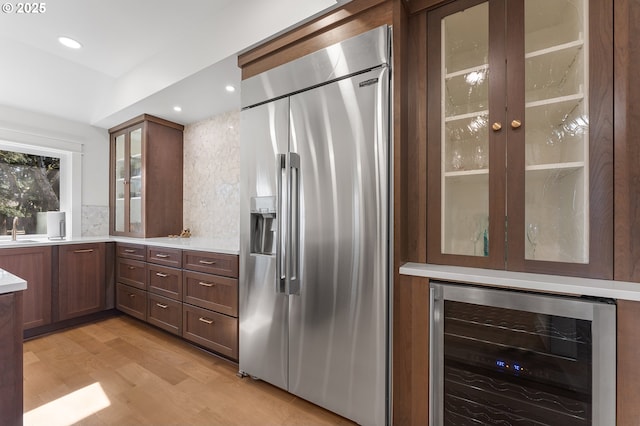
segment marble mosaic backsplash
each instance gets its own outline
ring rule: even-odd
[[[239,216],[240,142],[239,133],[240,111],[231,111],[184,127],[184,178],[183,201],[183,221],[185,229],[190,227],[193,237],[216,238],[239,238]]]
[[[102,206],[82,205],[82,216],[81,235],[87,237],[104,236],[109,234],[109,206]]]

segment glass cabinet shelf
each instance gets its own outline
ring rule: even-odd
[[[475,170],[468,170],[448,172],[444,173],[444,178],[448,178],[462,177],[469,176],[488,175],[489,171],[488,169],[477,169]]]
[[[445,122],[449,123],[450,122],[461,120],[476,119],[479,117],[487,117],[489,113],[489,111],[485,109],[485,110],[474,111],[468,113],[449,116],[445,116]]]
[[[529,102],[525,103],[525,108],[529,109],[542,106],[546,106],[554,104],[558,104],[567,102],[571,102],[575,105],[584,99],[584,95],[581,91],[577,93],[569,95],[552,98],[543,99]]]
[[[580,38],[581,39],[576,40],[566,43],[560,44],[530,52],[525,54],[525,59],[529,59],[548,54],[565,50],[570,51],[577,49],[581,49],[584,45],[584,41]]]
[[[473,81],[482,76],[482,74],[488,74],[489,65],[487,63],[460,70],[449,73],[445,72],[445,80],[447,80],[455,77],[464,76],[466,81]]]
[[[585,162],[568,162],[566,163],[545,164],[526,166],[524,170],[528,172],[533,171],[560,170],[564,169],[567,170],[575,170],[580,169],[585,167]]]

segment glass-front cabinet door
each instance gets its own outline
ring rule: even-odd
[[[134,233],[140,233],[143,231],[142,226],[142,200],[143,196],[142,185],[142,128],[136,128],[129,133],[130,141],[130,151],[128,156],[129,166],[129,228],[129,232]]]
[[[428,16],[428,142],[429,187],[428,262],[610,278],[612,273],[612,103],[611,2],[591,0],[460,0],[435,9]]]
[[[502,42],[504,25],[495,19],[504,11],[503,4],[484,1],[462,0],[437,9],[429,15],[428,60],[428,137],[429,173],[428,245],[429,261],[434,263],[451,262],[470,266],[502,268],[504,259],[504,211],[493,200],[504,199],[504,179],[500,175],[504,167],[504,134],[491,131],[491,123],[504,121],[504,50]]]
[[[127,175],[125,159],[126,157],[126,151],[125,147],[126,141],[126,134],[120,134],[115,137],[114,148],[113,163],[114,175],[112,184],[114,188],[112,196],[114,198],[113,203],[115,212],[114,216],[113,230],[117,232],[125,232],[125,184]]]
[[[143,222],[142,218],[143,200],[143,165],[142,125],[127,129],[112,135],[112,186],[111,195],[112,199],[111,234],[135,235],[143,232]]]

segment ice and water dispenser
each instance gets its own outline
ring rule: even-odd
[[[266,196],[262,197],[251,197],[251,254],[265,254],[270,255],[275,253],[275,238],[277,224],[276,215],[276,198],[272,196]]]

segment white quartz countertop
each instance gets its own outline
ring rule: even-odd
[[[636,301],[640,301],[640,283],[561,276],[482,269],[417,263],[407,263],[399,268],[400,274],[405,275],[424,277],[447,281],[482,285],[501,288],[536,291],[548,293],[555,293],[582,296],[600,297]]]
[[[117,237],[111,237],[112,241],[127,243],[142,244],[150,246],[154,246],[187,250],[191,250],[212,252],[226,254],[239,255],[239,239],[222,239],[195,237],[185,238],[170,238],[166,237],[152,238],[139,238]]]
[[[81,237],[69,238],[62,240],[50,240],[45,237],[39,236],[28,236],[20,236],[15,242],[8,239],[0,239],[0,249],[5,248],[28,247],[50,245],[58,245],[103,242],[120,242],[189,250],[203,251],[235,255],[239,254],[239,239],[202,238],[200,237],[182,238],[170,238],[166,237],[154,238],[136,238],[111,236],[95,237]]]
[[[25,280],[18,277],[0,268],[0,294],[3,294],[18,291],[27,290],[27,283]]]

